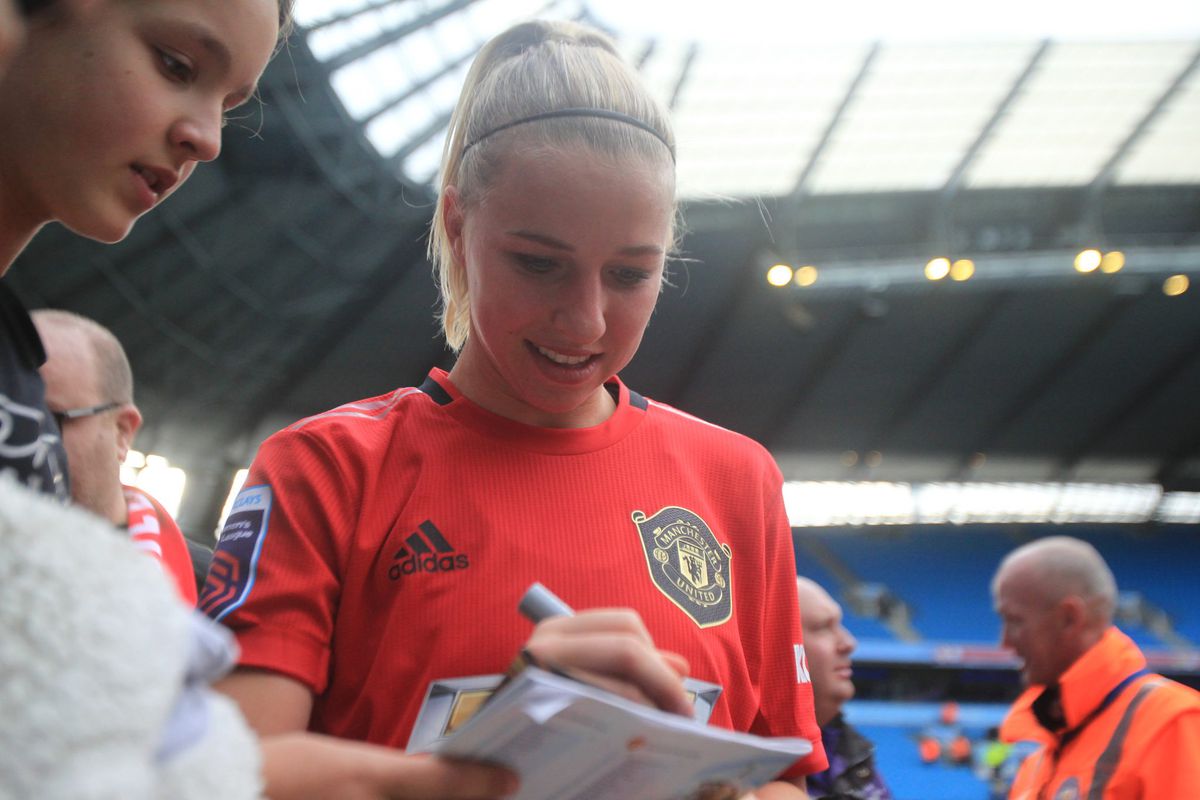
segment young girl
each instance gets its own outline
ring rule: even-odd
[[[283,10],[275,0],[160,0],[152,3],[112,0],[60,0],[36,12],[28,22],[27,40],[15,55],[0,86],[0,235],[0,264],[6,268],[39,228],[55,219],[82,236],[112,243],[125,237],[138,217],[170,195],[188,178],[198,162],[212,160],[219,154],[223,116],[252,97],[259,77],[276,44]]]
[[[522,644],[535,658],[589,673],[592,679],[664,708],[689,713],[678,674],[720,686],[711,723],[770,736],[804,736],[818,745],[760,797],[802,796],[803,775],[825,767],[803,661],[789,526],[783,509],[780,473],[761,446],[637,394],[615,377],[635,354],[660,292],[674,236],[674,140],[667,117],[603,35],[571,24],[529,23],[512,28],[485,46],[467,78],[447,139],[431,248],[442,290],[444,331],[458,358],[449,374],[435,369],[423,383],[300,421],[262,445],[218,547],[200,606],[233,628],[242,647],[241,668],[223,684],[261,731],[310,729],[400,747],[422,741],[434,708],[422,705],[430,686],[453,692],[465,677],[502,673]],[[599,609],[530,626],[514,612],[521,594],[539,580],[577,609]]]
[[[0,276],[4,273],[36,232],[48,222],[58,221],[81,235],[108,242],[124,239],[137,218],[177,189],[199,163],[218,155],[223,114],[250,98],[289,14],[290,0],[281,5],[277,0],[162,0],[153,3],[128,0],[60,0],[24,4],[28,12],[24,43],[14,51],[0,82]],[[5,414],[12,420],[0,445],[0,467],[30,487],[68,498],[65,461],[53,423],[41,412],[43,391],[35,369],[45,359],[40,343],[18,299],[0,281],[0,376]]]
[[[292,0],[23,0],[21,26],[13,25],[8,0],[0,0],[0,209],[0,276],[42,226],[56,220],[81,235],[109,243],[125,238],[137,218],[178,189],[199,163],[219,155],[223,115],[252,98],[259,78],[289,21]],[[261,742],[267,791],[272,798],[495,797],[515,787],[513,776],[495,768],[410,757],[382,748],[302,734],[266,738]],[[46,356],[27,313],[5,283],[0,280],[0,479],[14,477],[28,488],[68,498],[65,459],[37,371]],[[29,690],[4,724],[18,731],[28,722],[47,740],[31,743],[27,765],[59,745],[87,740],[89,750],[76,755],[99,766],[121,721],[86,738],[72,725],[47,730],[44,715],[60,707],[74,680],[88,687],[94,678],[73,665],[95,661],[67,658],[52,699]],[[127,567],[101,531],[78,525],[64,512],[58,536],[77,535],[70,545],[73,563],[64,563],[44,583],[57,586],[77,568],[125,574]],[[126,640],[109,628],[128,615],[119,598],[61,592],[52,594],[57,619],[75,619],[82,610],[108,622],[110,636],[80,632],[75,645],[113,647]],[[188,685],[170,693],[184,698],[161,736],[177,751],[206,728],[195,702],[204,670],[196,663]],[[25,576],[40,568],[19,545],[20,537],[1,531],[0,562]],[[28,796],[64,796],[50,789],[57,777],[26,769]],[[88,790],[94,796],[116,796],[102,771],[94,771]],[[153,586],[132,586],[134,594],[160,603]],[[64,663],[59,652],[41,654],[48,665]],[[163,618],[184,613],[174,605],[158,608]],[[37,502],[7,485],[11,498]],[[254,783],[238,786],[242,797],[255,789]],[[138,654],[126,652],[121,663],[134,663]],[[129,680],[129,673],[111,676],[116,684]],[[212,635],[195,639],[213,646]],[[128,549],[129,559],[145,558]]]

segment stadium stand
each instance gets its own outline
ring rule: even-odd
[[[1188,525],[1127,526],[1041,525],[997,526],[972,525],[853,528],[797,528],[793,533],[798,571],[827,587],[843,605],[846,625],[859,641],[854,674],[859,696],[845,707],[847,719],[876,744],[876,762],[897,800],[984,800],[1005,796],[1005,787],[1024,751],[1019,745],[996,771],[982,763],[989,729],[998,724],[1019,688],[1009,657],[998,647],[999,626],[991,604],[990,582],[997,565],[1010,550],[1031,539],[1065,533],[1092,542],[1111,565],[1121,591],[1116,622],[1147,652],[1154,668],[1194,685],[1200,677],[1200,586],[1195,577],[1200,558],[1200,530]],[[923,762],[919,746],[922,735],[935,729],[939,709],[948,700],[959,701],[959,726],[973,744],[973,766],[955,765],[940,755],[929,763]],[[888,603],[898,604],[911,618],[907,628],[882,619]],[[861,601],[881,594],[889,598],[886,604]],[[966,697],[1004,702],[962,702]]]
[[[912,628],[923,641],[996,644],[998,630],[989,595],[990,579],[1003,556],[1025,540],[1061,531],[1053,526],[1009,528],[969,526],[959,528],[921,527],[901,529],[805,529],[797,534],[797,570],[821,582],[832,581],[845,599],[859,582],[883,585],[912,611]],[[1200,546],[1200,532],[1189,526],[1164,526],[1145,530],[1125,528],[1071,526],[1070,533],[1093,543],[1111,564],[1124,597],[1120,625],[1145,649],[1189,648],[1200,642],[1200,594],[1194,576]],[[860,639],[895,633],[871,617],[851,612],[853,605],[847,602],[848,624]]]

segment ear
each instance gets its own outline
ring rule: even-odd
[[[1059,621],[1063,631],[1080,631],[1086,626],[1088,617],[1088,609],[1084,599],[1076,595],[1070,595],[1060,601],[1057,610]]]
[[[130,402],[118,408],[116,416],[117,439],[119,463],[123,463],[132,445],[134,439],[142,424],[142,416],[138,408]]]
[[[455,260],[460,265],[465,264],[465,243],[463,238],[465,222],[461,195],[455,186],[447,186],[441,197],[442,213],[449,244]]]

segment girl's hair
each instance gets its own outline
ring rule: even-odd
[[[294,28],[293,11],[295,0],[278,0],[279,15],[278,19],[279,25],[279,31],[278,38],[281,43],[290,36]]]
[[[278,0],[279,14],[278,20],[279,24],[279,40],[285,40],[293,30],[293,8],[295,0]],[[22,11],[26,16],[30,16],[38,12],[53,6],[56,0],[19,0],[19,5]]]
[[[598,31],[574,23],[537,21],[516,25],[489,41],[482,49],[470,69],[449,126],[442,159],[440,195],[453,185],[463,204],[477,202],[499,170],[504,156],[516,141],[527,147],[558,147],[583,144],[601,156],[617,159],[635,157],[654,164],[673,158],[674,138],[668,115],[621,57],[613,41]],[[440,202],[433,217],[429,248],[441,294],[440,321],[449,346],[457,352],[469,336],[470,321],[465,268],[453,255]],[[549,114],[569,109],[566,115]]]

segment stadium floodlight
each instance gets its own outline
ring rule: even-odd
[[[1183,274],[1176,274],[1170,276],[1164,280],[1163,287],[1163,293],[1168,296],[1179,296],[1187,292],[1190,284],[1188,276]]]
[[[819,275],[818,269],[812,265],[805,265],[798,268],[795,272],[793,280],[796,285],[802,287],[809,287],[816,283]]]
[[[793,268],[789,265],[782,263],[776,263],[767,270],[766,277],[768,283],[775,287],[782,287],[787,285],[792,281],[793,275]]]
[[[1103,273],[1112,274],[1120,271],[1125,266],[1125,256],[1123,252],[1119,251],[1111,251],[1104,254],[1101,259],[1100,265],[1100,269]]]
[[[957,259],[951,266],[949,273],[952,280],[959,282],[968,280],[975,274],[975,265],[973,261],[969,259]]]
[[[927,262],[924,271],[926,278],[931,281],[936,281],[941,280],[951,273],[951,263],[949,259],[944,257],[936,257]]]
[[[1082,251],[1077,254],[1074,260],[1074,266],[1077,271],[1081,273],[1087,273],[1094,272],[1101,264],[1103,257],[1099,250],[1090,248]]]

